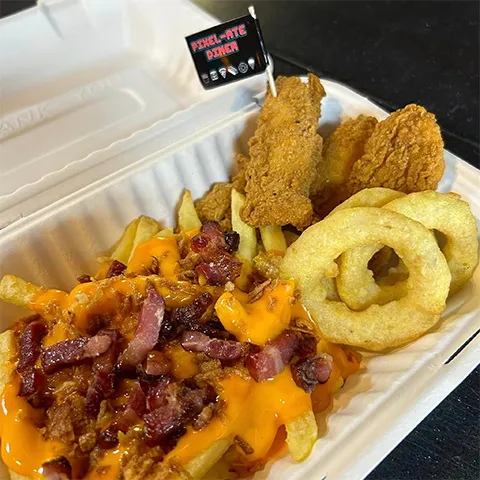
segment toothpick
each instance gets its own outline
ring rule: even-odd
[[[268,64],[266,68],[267,77],[271,92],[273,96],[273,97],[277,97],[277,92],[275,83],[273,75],[273,69],[270,61]],[[257,20],[257,18],[254,6],[249,6],[248,9],[249,14],[251,15],[253,19]],[[266,51],[265,54],[267,55]]]

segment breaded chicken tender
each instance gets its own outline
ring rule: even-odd
[[[248,158],[241,154],[237,154],[235,159],[238,169],[238,173],[232,177],[232,181],[214,184],[210,190],[201,198],[196,202],[195,207],[201,221],[203,222],[211,220],[219,222],[221,226],[224,230],[231,230],[231,191],[233,187],[242,194],[245,190],[245,169],[248,162]]]
[[[321,100],[325,93],[323,86],[315,75],[309,74],[309,84],[302,83],[298,77],[279,77],[276,82],[278,97],[273,97],[269,92],[261,112],[254,137],[250,141],[250,159],[246,171],[246,202],[241,214],[243,220],[253,226],[282,225],[291,224],[300,229],[311,225],[313,212],[310,196],[313,184],[317,177],[318,150],[320,143],[317,131]]]
[[[326,139],[323,149],[323,161],[319,162],[321,169],[319,176],[323,180],[316,192],[313,192],[312,200],[316,214],[321,218],[349,196],[346,186],[346,182],[350,175],[354,163],[363,156],[366,142],[372,134],[378,122],[375,117],[360,115],[359,117],[345,121]]]
[[[385,120],[379,123],[365,145],[365,154],[355,162],[347,182],[348,191],[351,195],[365,188],[380,187],[389,188],[407,193],[436,189],[445,169],[443,150],[444,146],[440,129],[433,114],[428,112],[423,107],[411,104],[393,113]]]

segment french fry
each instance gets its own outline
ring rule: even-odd
[[[240,216],[240,211],[245,202],[245,197],[234,189],[232,189],[231,197],[232,223],[232,229],[238,233],[240,237],[239,247],[237,253],[240,258],[248,261],[251,263],[256,254],[257,246],[256,233],[255,228],[250,226],[243,221]]]
[[[263,245],[266,251],[276,251],[285,252],[287,248],[286,240],[283,232],[281,226],[277,225],[271,225],[273,226],[260,227],[260,231]]]
[[[140,217],[131,222],[126,228],[120,239],[116,245],[111,255],[110,254],[111,258],[120,262],[127,264],[130,257],[135,239],[136,234],[140,220]]]
[[[157,237],[170,237],[174,235],[174,231],[173,227],[169,227],[163,229],[156,234]]]
[[[200,454],[189,462],[187,464],[184,468],[192,480],[199,480],[204,477],[207,473],[220,459],[232,443],[230,438],[216,440],[216,441]]]
[[[28,282],[19,277],[12,275],[5,275],[0,282],[0,299],[13,304],[23,307],[28,307],[30,303],[43,289],[38,286]]]
[[[138,225],[128,260],[128,263],[132,258],[134,253],[137,246],[142,243],[146,242],[152,239],[160,230],[160,224],[152,218],[144,216],[140,216],[138,220],[139,220]]]
[[[182,199],[178,214],[178,225],[182,230],[186,232],[201,227],[201,222],[196,211],[190,190],[186,190],[182,198]]]
[[[286,427],[287,435],[287,443],[292,459],[297,462],[303,461],[310,453],[318,437],[318,429],[315,417],[313,412],[310,408],[310,410],[291,422],[287,423]]]

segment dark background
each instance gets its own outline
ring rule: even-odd
[[[447,148],[480,169],[479,126],[479,1],[354,1],[223,1],[195,0],[198,5],[224,21],[246,14],[248,5],[254,4],[261,24],[267,47],[274,60],[276,75],[296,75],[311,71],[322,77],[340,81],[359,91],[389,110],[394,110],[412,102],[421,104],[437,116]],[[478,368],[446,399],[368,476],[368,480],[421,480],[480,479],[479,453],[480,439],[480,368]],[[0,16],[6,16],[33,5],[34,1],[0,0]]]

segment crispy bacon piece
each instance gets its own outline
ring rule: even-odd
[[[293,379],[297,385],[308,393],[312,393],[316,384],[324,383],[329,379],[332,369],[333,360],[331,356],[327,354],[319,354],[309,359],[301,360],[293,365],[291,369]]]
[[[20,374],[27,369],[34,366],[41,352],[41,343],[43,338],[48,332],[45,322],[41,320],[35,320],[27,325],[20,338],[20,346],[19,357],[17,365],[17,370]]]
[[[162,324],[159,340],[160,343],[162,343],[175,338],[179,335],[186,329],[190,329],[207,328],[204,323],[200,322],[201,318],[207,310],[213,299],[210,293],[205,292],[196,298],[188,305],[174,309],[171,314],[167,313]]]
[[[96,357],[108,350],[112,342],[111,338],[102,332],[92,337],[82,337],[71,340],[62,341],[44,349],[41,354],[41,361],[43,369],[46,374],[51,374],[61,369],[75,365]]]
[[[124,410],[118,413],[113,423],[106,429],[99,433],[97,442],[101,449],[110,449],[115,447],[119,444],[118,435],[119,431],[126,433],[130,427],[136,424],[146,411],[146,397],[141,385],[137,383],[134,391],[127,405]]]
[[[35,367],[29,367],[21,373],[21,380],[20,389],[18,395],[22,397],[28,397],[32,396],[36,393],[43,392],[46,386],[45,377],[39,369]]]
[[[116,385],[116,376],[114,370],[116,362],[122,346],[122,336],[117,330],[103,330],[98,334],[108,336],[111,340],[110,347],[102,354],[94,359],[93,365],[92,369],[95,375],[94,379],[87,391],[86,398],[85,412],[89,417],[93,418],[97,417],[100,409],[100,405],[103,400],[110,397],[114,394]]]
[[[183,333],[181,344],[184,349],[191,352],[202,352],[210,358],[222,360],[237,360],[247,356],[250,352],[250,345],[247,343],[229,340],[224,340],[215,338],[211,338],[201,332],[195,331],[187,331]]]
[[[92,278],[91,276],[87,274],[84,274],[77,277],[77,281],[82,284],[83,283],[88,283],[92,282]]]
[[[227,252],[232,253],[238,250],[240,239],[240,237],[238,233],[234,231],[229,231],[224,234],[225,241],[227,248]]]
[[[63,456],[47,462],[42,465],[42,475],[48,480],[68,480],[72,479],[72,468],[68,460]]]
[[[208,285],[215,285],[219,286],[225,284],[229,281],[233,282],[241,273],[242,266],[241,262],[227,254],[218,257],[214,261],[198,265],[195,269],[196,276],[204,275]]]
[[[125,350],[120,356],[118,364],[120,369],[125,369],[134,368],[138,365],[143,362],[149,351],[157,344],[165,312],[165,303],[163,298],[152,285],[150,286],[140,312],[139,322],[133,338]]]
[[[172,434],[193,421],[203,410],[205,406],[216,401],[216,395],[211,386],[207,386],[202,389],[195,389],[190,387],[186,382],[181,383],[170,383],[161,396],[157,397],[157,403],[158,407],[144,416],[144,432],[147,442],[151,446],[158,445]]]
[[[111,264],[105,278],[109,278],[121,275],[123,274],[127,267],[121,262],[117,260],[114,260]]]
[[[147,402],[148,410],[151,411],[161,407],[165,402],[164,398],[171,381],[169,377],[164,376],[159,379],[153,384],[149,386],[148,391],[147,398]]]
[[[233,281],[240,275],[242,264],[229,253],[235,245],[235,236],[230,235],[228,243],[218,223],[213,221],[208,221],[203,224],[199,233],[191,239],[191,249],[200,255],[202,262],[194,268],[197,276],[204,274],[208,285],[223,285],[229,281]]]
[[[300,342],[298,335],[293,330],[286,330],[273,340],[267,343],[260,352],[249,356],[245,364],[253,378],[257,381],[262,381],[272,378],[283,370],[283,369],[293,358],[299,346]]]

